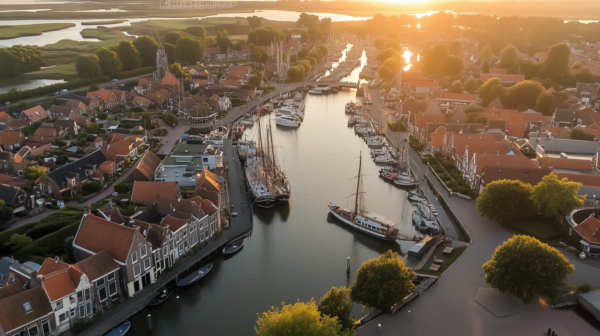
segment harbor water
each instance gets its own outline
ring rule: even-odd
[[[270,209],[254,208],[254,231],[241,252],[227,259],[220,255],[211,261],[215,265],[209,276],[196,285],[182,290],[177,289],[172,298],[157,308],[144,310],[132,319],[133,326],[129,334],[139,336],[148,334],[147,313],[152,315],[153,335],[253,335],[258,314],[284,302],[308,301],[313,298],[317,301],[333,286],[350,286],[355,273],[362,263],[389,250],[403,254],[415,243],[411,242],[385,242],[356,231],[337,221],[328,214],[327,200],[342,205],[354,205],[354,197],[348,197],[355,192],[359,156],[362,152],[364,189],[369,210],[399,221],[398,229],[412,235],[415,231],[411,223],[412,207],[406,198],[407,193],[378,177],[379,167],[371,160],[368,147],[347,125],[347,117],[344,112],[345,104],[356,99],[354,90],[319,96],[305,96],[306,111],[303,124],[297,129],[280,128],[271,120],[277,156],[282,167],[287,173],[293,190],[289,206],[277,205]],[[256,136],[258,124],[244,132],[250,138]],[[351,278],[346,278],[346,263],[350,256]],[[267,125],[274,115],[262,116],[261,125]],[[356,305],[353,312],[354,316],[360,316],[362,306]]]

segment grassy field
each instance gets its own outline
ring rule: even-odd
[[[84,22],[80,23],[83,25],[103,25],[114,24],[118,24],[128,21],[126,20],[108,20],[104,21],[100,21]]]
[[[82,52],[92,52],[101,47],[111,47],[119,43],[120,41],[125,40],[133,41],[135,39],[126,35],[120,31],[112,28],[87,28],[82,30],[81,35],[87,38],[95,38],[100,40],[99,42],[87,41],[77,41],[66,39],[53,44],[46,45],[39,49],[43,51],[48,51],[67,50],[71,52],[75,51]]]
[[[75,63],[69,63],[67,64],[54,66],[36,71],[27,73],[26,72],[25,76],[30,79],[58,79],[73,80],[77,78],[76,74]]]
[[[556,237],[561,235],[562,231],[556,226],[551,222],[554,221],[543,217],[531,217],[518,220],[510,224],[510,226],[517,230],[521,231],[526,234],[537,238],[541,240],[548,240]]]
[[[423,274],[436,276],[440,276],[467,250],[467,246],[460,246],[453,249],[451,253],[445,254],[443,259],[444,261],[438,271],[422,270],[415,271],[419,274]]]
[[[71,23],[48,23],[44,24],[19,25],[9,26],[0,26],[0,39],[9,39],[18,37],[22,36],[41,35],[43,32],[59,30],[75,26],[75,24]]]
[[[42,62],[41,66],[45,67],[55,65],[61,65],[69,63],[75,62],[76,58],[82,53],[68,50],[50,51],[44,50],[41,52]]]

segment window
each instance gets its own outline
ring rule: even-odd
[[[168,253],[168,247],[165,246],[163,249],[163,256],[166,256]]]
[[[62,314],[60,314],[59,317],[59,322],[61,323],[66,320],[66,314],[64,313]]]
[[[116,282],[112,282],[108,284],[109,295],[111,296],[115,295],[117,292]]]
[[[138,258],[137,260],[137,252],[133,252],[131,256],[132,261],[133,263],[137,262]]]
[[[93,314],[92,313],[92,307],[91,302],[88,302],[86,305],[86,311],[87,315]]]
[[[140,253],[142,258],[146,256],[147,254],[146,246],[142,246],[140,249]]]
[[[75,309],[71,309],[70,312],[71,317],[74,317],[75,315]]]
[[[29,330],[29,336],[37,336],[39,335],[38,330],[38,329],[37,325],[32,325],[34,326],[29,327],[28,332]]]
[[[59,299],[56,303],[56,309],[59,310],[57,309],[62,309],[63,305],[62,298],[60,301]]]
[[[91,289],[85,289],[85,300],[88,301],[91,299],[90,290]]]
[[[149,269],[151,265],[150,258],[146,258],[144,261],[144,269],[147,270]]]
[[[141,272],[140,266],[139,264],[135,266],[134,269],[134,277],[135,277],[139,276]]]
[[[49,183],[48,185],[48,192],[51,193],[52,193],[52,187]]]
[[[104,286],[105,282],[104,278],[100,278],[102,279],[97,280],[96,285],[97,287],[101,287]]]
[[[208,158],[203,158],[203,162],[207,163],[208,162]]]
[[[77,292],[77,302],[80,303],[84,301],[83,298],[83,291],[79,291],[81,292]]]
[[[99,297],[101,302],[107,299],[107,294],[106,287],[103,287],[99,289],[98,294],[99,292]]]
[[[30,313],[32,310],[32,308],[30,302],[25,302],[23,305],[24,309],[26,313]]]
[[[84,305],[80,305],[79,308],[79,316],[80,318],[84,318],[85,316],[85,307]]]
[[[24,176],[23,170],[18,170],[18,176],[22,176],[20,177]],[[37,330],[36,331],[37,333]]]
[[[114,272],[107,275],[109,276],[107,277],[109,281],[114,279],[115,278],[115,274]]]
[[[44,321],[42,323],[43,336],[50,336],[51,334],[50,326],[48,320]]]
[[[69,298],[71,304],[74,304],[76,301],[75,295],[74,297],[72,294]]]

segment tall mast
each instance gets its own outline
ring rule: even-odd
[[[359,169],[357,183],[357,188],[355,200],[355,218],[358,214],[358,202],[360,186],[361,173],[362,157],[362,151],[359,157]]]

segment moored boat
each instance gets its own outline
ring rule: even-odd
[[[148,306],[153,307],[157,306],[163,303],[168,299],[170,298],[173,292],[173,288],[169,288],[163,290],[148,303]]]
[[[177,287],[187,287],[192,285],[203,279],[210,271],[214,265],[211,263],[208,264],[194,271],[182,279],[177,282]]]
[[[125,322],[106,334],[104,335],[107,336],[120,336],[124,335],[128,332],[131,327],[131,322],[127,321]]]
[[[231,255],[236,253],[240,251],[244,246],[244,244],[243,240],[238,240],[229,245],[223,249],[223,255]]]

